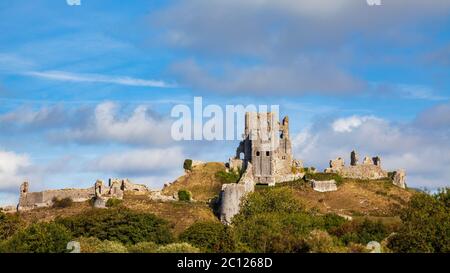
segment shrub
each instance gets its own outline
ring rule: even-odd
[[[54,223],[36,223],[38,224],[33,224],[27,228],[16,233],[2,245],[2,252],[17,253],[61,253],[66,252],[67,243],[71,240],[72,237],[69,231],[62,225]]]
[[[305,241],[307,248],[308,246],[309,252],[316,253],[328,253],[341,252],[345,252],[345,248],[341,247],[336,240],[325,231],[319,230],[314,230],[310,232]]]
[[[123,202],[123,200],[115,198],[111,198],[109,199],[108,199],[106,203],[106,207],[116,207],[120,206]]]
[[[135,212],[125,208],[114,208],[109,210],[99,209],[93,209],[79,215],[57,219],[57,221],[73,232],[74,236],[79,237],[96,237],[102,240],[118,241],[124,244],[135,244],[140,242],[151,241],[161,244],[172,242],[173,238],[167,221],[149,213]]]
[[[128,251],[126,247],[121,243],[116,241],[112,241],[104,240],[106,241],[102,241],[99,247],[98,252],[99,253],[127,253]]]
[[[82,253],[98,253],[99,251],[100,246],[101,246],[102,242],[101,240],[95,237],[80,237],[76,239],[80,244],[80,248]]]
[[[260,213],[248,218],[240,218],[238,222],[233,222],[238,240],[248,246],[252,252],[265,253],[280,253],[305,252],[308,250],[304,240],[311,230],[318,228],[318,224],[313,217],[305,213],[294,213],[273,212],[269,213]]]
[[[178,193],[178,197],[179,201],[184,201],[188,202],[191,201],[192,195],[192,193],[190,191],[186,190],[179,190]]]
[[[174,243],[170,244],[158,247],[158,248],[156,251],[156,253],[199,253],[200,251],[199,249],[187,243]]]
[[[346,219],[334,213],[329,213],[327,214],[326,214],[322,217],[323,221],[323,228],[328,231],[339,228],[340,227],[348,222]]]
[[[180,235],[180,240],[187,242],[200,249],[206,252],[221,253],[228,252],[232,252],[235,250],[236,244],[234,237],[230,228],[218,222],[199,222],[192,225],[187,229]]]
[[[374,222],[367,219],[362,220],[364,221],[354,221],[345,223],[338,227],[330,229],[330,233],[340,238],[342,242],[346,244],[353,243],[363,244],[364,245],[371,241],[376,241],[380,242],[390,234],[391,232],[390,228],[386,225],[379,221]]]
[[[216,171],[215,177],[223,184],[236,183],[240,180],[241,176],[241,175],[240,171],[228,171],[230,172],[222,171],[218,171],[217,173]]]
[[[288,188],[266,188],[256,192],[250,194],[245,198],[243,202],[241,211],[237,216],[247,218],[260,213],[278,212],[283,213],[287,213],[304,212],[304,207],[302,203],[295,197],[292,190]]]
[[[102,241],[99,239],[95,237],[81,237],[76,240],[80,243],[81,251],[83,253],[127,253],[128,251],[126,247],[122,244],[119,242],[106,240]]]
[[[13,235],[24,225],[23,223],[17,214],[11,215],[0,212],[0,241],[7,239]]]
[[[185,171],[192,171],[192,165],[193,161],[190,159],[186,159],[183,164],[183,167]]]
[[[152,242],[141,242],[135,245],[132,245],[128,247],[128,251],[131,253],[155,253],[159,246],[156,243]]]
[[[70,198],[69,197],[60,199],[55,197],[55,198],[52,199],[53,204],[52,207],[55,208],[65,208],[69,207],[73,205],[73,200]]]
[[[398,232],[394,235],[390,237],[387,245],[392,250],[396,252],[434,252],[443,253],[450,252],[450,238],[449,234],[450,226],[450,209],[448,201],[448,191],[442,191],[433,196],[425,193],[420,193],[413,196],[406,207],[402,210],[400,216],[403,223]]]

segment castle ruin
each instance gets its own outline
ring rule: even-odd
[[[289,133],[289,119],[286,115],[280,123],[276,114],[271,112],[265,113],[247,112],[245,115],[245,129],[243,139],[237,148],[235,157],[230,159],[229,163],[230,169],[234,170],[239,169],[246,169],[249,162],[253,166],[252,171],[253,179],[256,184],[264,184],[272,186],[276,183],[294,180],[300,176],[292,172],[294,168],[303,169],[303,164],[297,160],[293,160],[291,141]]]
[[[406,188],[406,174],[404,170],[398,170],[394,172],[390,173],[382,168],[381,163],[381,159],[379,156],[371,157],[365,156],[361,164],[359,164],[359,156],[356,151],[352,151],[350,155],[350,166],[345,166],[344,160],[340,157],[333,160],[330,160],[329,167],[324,170],[325,173],[336,173],[345,178],[356,179],[369,180],[373,180],[389,178],[393,179],[393,184],[402,188]]]
[[[245,128],[243,138],[238,147],[234,158],[230,158],[228,165],[230,171],[245,170],[238,183],[234,184],[223,184],[220,197],[221,201],[220,217],[222,222],[227,224],[231,223],[231,218],[239,212],[241,199],[248,193],[254,191],[255,184],[260,184],[273,186],[277,183],[296,180],[303,177],[302,169],[303,165],[301,161],[293,159],[291,143],[289,132],[289,120],[287,116],[280,122],[277,115],[271,112],[265,113],[247,112],[245,115]]]
[[[127,179],[109,179],[109,185],[104,185],[102,180],[97,180],[93,187],[85,189],[70,189],[48,190],[37,192],[29,192],[29,182],[24,182],[20,187],[20,191],[19,202],[17,206],[18,211],[26,210],[43,207],[48,207],[52,206],[55,200],[59,200],[69,198],[74,202],[84,202],[88,200],[95,199],[94,205],[97,207],[102,207],[106,203],[107,199],[112,198],[122,199],[125,191],[129,191],[145,193],[149,191],[146,186],[132,183]]]

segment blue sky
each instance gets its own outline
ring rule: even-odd
[[[368,6],[364,0],[293,0],[127,1],[81,0],[81,6],[68,6],[65,0],[5,0],[0,3],[0,188],[0,204],[16,203],[19,184],[26,179],[30,181],[32,190],[66,187],[88,187],[98,178],[126,177],[157,189],[182,174],[181,165],[184,158],[224,161],[233,154],[238,141],[192,142],[175,142],[170,139],[170,111],[176,103],[192,104],[194,96],[202,96],[205,104],[278,104],[282,114],[289,115],[295,155],[309,165],[325,168],[329,159],[339,156],[348,157],[351,150],[356,148],[363,155],[380,155],[387,169],[407,169],[409,186],[433,188],[450,186],[450,1],[384,0],[381,6]]]

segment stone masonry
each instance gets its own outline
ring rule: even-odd
[[[230,158],[228,165],[230,171],[244,170],[245,171],[239,182],[235,184],[224,184],[220,196],[221,203],[220,214],[221,221],[226,224],[230,224],[232,217],[239,212],[242,198],[248,193],[254,190],[255,184],[262,184],[272,186],[278,183],[295,180],[304,177],[302,161],[294,159],[292,153],[291,140],[289,134],[289,117],[284,117],[281,124],[274,112],[264,113],[247,112],[245,115],[245,128],[243,139],[237,148],[235,157]]]
[[[387,178],[389,177],[388,171],[384,170],[381,165],[381,159],[379,156],[371,157],[366,156],[363,160],[362,164],[359,164],[359,157],[356,151],[352,151],[350,157],[350,166],[345,166],[344,162],[342,158],[338,158],[334,160],[330,160],[330,167],[324,170],[325,173],[336,173],[345,178],[357,179],[372,180]],[[395,185],[404,188],[406,187],[406,174],[404,170],[397,170],[392,177],[393,183]]]
[[[97,180],[93,187],[85,189],[69,189],[49,190],[38,192],[29,192],[29,182],[24,182],[20,187],[20,193],[19,202],[17,206],[18,211],[42,207],[48,207],[52,205],[54,199],[58,199],[71,198],[73,202],[83,202],[93,198],[98,199],[102,199],[105,203],[107,199],[112,197],[122,199],[125,191],[143,192],[147,192],[148,190],[146,186],[132,183],[127,179],[110,179],[108,186],[104,185],[102,180]]]

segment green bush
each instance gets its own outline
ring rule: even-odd
[[[102,240],[118,241],[124,244],[135,244],[141,242],[152,241],[159,244],[163,244],[172,242],[173,238],[169,225],[167,221],[149,213],[135,212],[128,209],[119,207],[106,210],[102,209],[92,209],[79,215],[57,219],[56,221],[72,231],[75,237],[96,237]]]
[[[185,171],[192,171],[192,165],[193,161],[190,159],[186,159],[183,164],[183,167]]]
[[[234,226],[237,237],[240,242],[248,246],[252,252],[265,253],[278,253],[307,252],[308,248],[305,244],[305,238],[312,230],[318,228],[319,224],[314,217],[305,213],[294,213],[272,212],[270,213],[260,213],[248,218],[242,218],[238,221],[234,222]]]
[[[305,175],[305,180],[328,181],[326,180],[335,180],[337,185],[339,186],[340,185],[343,183],[343,179],[339,174],[333,173],[312,173],[310,172]]]
[[[75,240],[80,243],[81,252],[84,253],[126,253],[129,251],[128,250],[124,245],[119,242],[106,240],[102,241],[99,239],[95,237],[81,237]]]
[[[61,253],[66,252],[67,243],[71,240],[72,237],[69,231],[62,225],[54,223],[38,223],[31,225],[27,228],[20,231],[15,234],[3,244],[0,251],[8,253]]]
[[[444,190],[433,196],[425,193],[420,193],[413,196],[406,207],[401,212],[402,225],[397,233],[389,238],[388,247],[395,252],[427,252],[446,253],[450,252],[450,209],[449,198],[450,194],[448,190]]]
[[[115,198],[112,198],[108,199],[106,203],[106,207],[112,208],[110,207],[116,207],[120,206],[123,202],[123,200]]]
[[[230,228],[218,222],[199,222],[192,225],[188,228],[180,235],[179,239],[189,243],[196,247],[200,248],[202,251],[216,253],[222,253],[231,252],[235,251],[236,246],[236,242],[234,238],[233,234]]]
[[[101,246],[102,242],[101,240],[95,237],[80,237],[75,240],[76,241],[80,243],[80,249],[82,253],[98,253],[99,251],[100,246]]]
[[[188,202],[191,201],[192,197],[192,193],[190,191],[186,190],[179,190],[178,193],[178,197],[179,201],[184,201]]]
[[[128,253],[128,249],[121,243],[116,241],[112,241],[104,240],[106,241],[102,241],[99,247],[98,252],[99,253]]]
[[[338,228],[347,223],[348,223],[348,220],[334,213],[330,213],[326,214],[322,217],[323,221],[323,228],[327,231],[329,231]]]
[[[198,248],[194,247],[187,243],[173,243],[171,244],[170,244],[158,247],[158,248],[156,251],[156,253],[199,253],[200,251]]]
[[[223,184],[236,183],[240,180],[241,176],[241,172],[239,171],[228,171],[230,172],[222,171],[218,171],[217,173],[216,171],[215,177]]]
[[[55,208],[64,208],[71,207],[73,204],[73,200],[70,198],[65,198],[59,199],[55,197],[55,198],[52,199],[53,204],[52,207]]]
[[[290,213],[303,212],[305,211],[304,206],[294,195],[292,190],[288,188],[265,188],[259,191],[249,194],[244,200],[242,204],[242,208],[240,212],[237,217],[243,218],[247,218],[260,213],[278,212],[283,213]]]
[[[306,238],[305,243],[309,251],[313,253],[339,253],[346,252],[345,248],[339,245],[339,242],[325,231],[319,230],[313,230]]]
[[[11,215],[0,212],[0,241],[7,239],[13,235],[24,225],[20,218],[17,214]]]
[[[364,221],[355,221],[347,222],[339,226],[334,228],[330,228],[330,233],[340,238],[342,242],[346,244],[353,243],[361,244],[365,245],[371,241],[376,241],[380,242],[388,236],[392,231],[387,225],[385,225],[380,221],[371,221],[367,219],[362,220]]]
[[[155,253],[157,250],[159,246],[156,243],[152,242],[141,242],[135,245],[132,245],[128,247],[128,251],[131,253]]]

